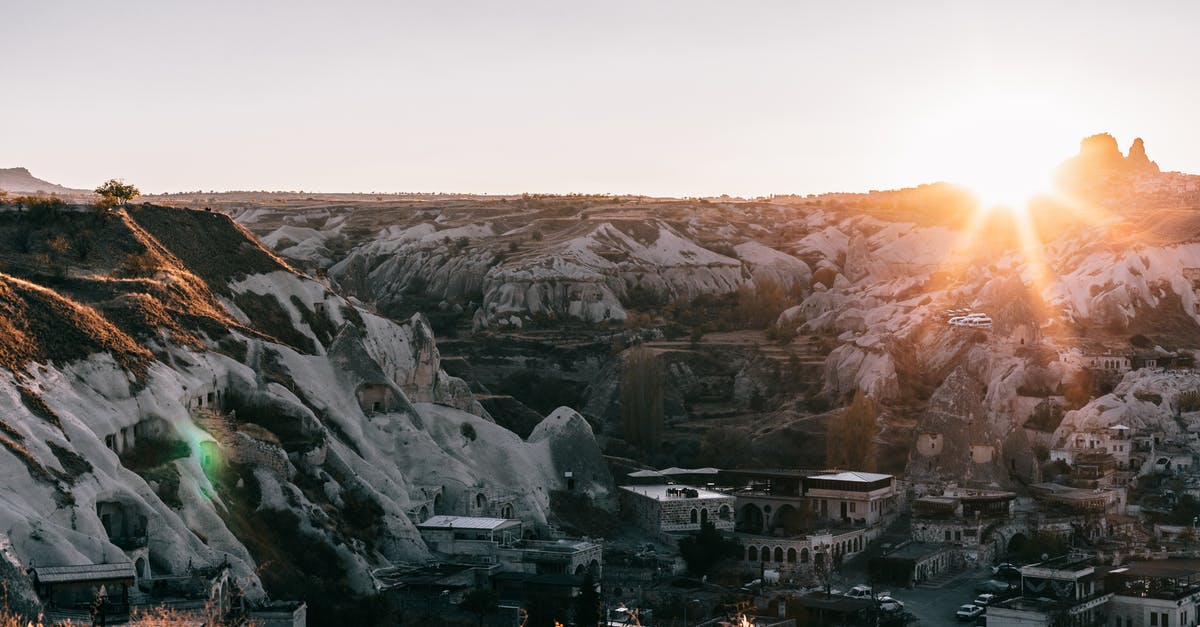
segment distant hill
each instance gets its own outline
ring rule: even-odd
[[[34,193],[39,192],[65,194],[88,194],[90,190],[74,189],[55,184],[36,178],[24,167],[0,169],[0,190],[19,193]]]

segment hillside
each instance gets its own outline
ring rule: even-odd
[[[1071,205],[1051,196],[1037,200],[1030,214],[1037,254],[1024,247],[1020,225],[1005,213],[979,214],[970,195],[945,183],[883,192],[760,199],[666,199],[620,196],[520,196],[516,197],[253,195],[172,196],[171,200],[228,213],[293,265],[328,274],[331,284],[393,318],[424,312],[442,335],[453,335],[451,368],[479,392],[498,421],[528,431],[527,407],[546,412],[558,404],[577,406],[599,427],[606,451],[659,464],[822,464],[824,426],[857,389],[880,403],[880,467],[899,472],[908,466],[914,428],[928,417],[930,399],[957,394],[945,379],[956,370],[988,390],[981,405],[996,427],[981,437],[1027,456],[1030,445],[1017,435],[1040,399],[1022,394],[1026,378],[1047,377],[1040,388],[1059,394],[1087,354],[1130,350],[1129,338],[1141,334],[1168,352],[1198,349],[1195,277],[1200,270],[1200,177],[1158,171],[1137,141],[1127,158],[1100,135],[1081,142],[1080,155],[1063,166],[1073,187],[1106,190],[1102,202]],[[630,443],[623,432],[618,392],[622,350],[636,343],[650,343],[665,374],[663,441],[654,454]],[[984,332],[947,325],[946,310],[962,308],[990,314],[995,323]],[[719,443],[733,436],[744,442],[741,455],[726,455]],[[977,475],[1007,479],[996,469]]]
[[[396,323],[344,299],[263,248],[248,232],[223,214],[139,204],[113,213],[75,205],[54,212],[0,211],[0,268],[0,469],[6,477],[0,521],[23,564],[93,564],[124,555],[155,574],[182,574],[189,567],[229,563],[248,598],[307,599],[314,624],[340,619],[369,623],[366,613],[384,608],[354,600],[375,590],[369,571],[429,556],[413,521],[436,511],[491,514],[506,506],[537,531],[551,529],[550,499],[565,471],[592,478],[577,487],[603,501],[611,484],[588,424],[563,408],[536,441],[527,441],[495,424],[461,381],[444,373],[434,335],[421,315]],[[100,511],[146,521],[144,547],[131,551],[101,523]]]
[[[0,168],[0,189],[12,193],[19,193],[30,194],[35,193],[56,194],[64,196],[91,195],[90,190],[72,189],[34,177],[25,167],[15,167],[13,168]]]

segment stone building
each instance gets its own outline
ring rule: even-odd
[[[622,514],[636,524],[653,533],[684,533],[698,531],[704,522],[710,522],[720,531],[734,531],[734,517],[735,497],[711,490],[673,485],[647,485],[643,486],[621,486],[619,496]]]
[[[504,571],[532,574],[558,574],[579,575],[590,572],[598,578],[601,574],[602,548],[599,544],[582,539],[536,540],[523,538],[523,524],[520,520],[438,515],[419,523],[418,530],[432,551],[454,559],[470,563],[499,565]]]
[[[773,537],[739,533],[737,537],[741,545],[739,558],[748,571],[755,572],[761,569],[772,569],[784,574],[806,572],[826,566],[833,567],[845,559],[864,550],[868,542],[865,529],[857,528],[824,531],[812,534],[789,537]]]

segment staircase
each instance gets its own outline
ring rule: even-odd
[[[949,569],[916,585],[915,588],[928,589],[940,589],[953,582],[959,579],[962,569]]]

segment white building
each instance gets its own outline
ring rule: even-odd
[[[894,476],[887,474],[847,471],[806,477],[803,481],[804,495],[810,502],[818,518],[871,527],[886,523],[896,514],[896,494]]]

